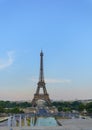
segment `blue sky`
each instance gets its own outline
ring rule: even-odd
[[[92,78],[91,80],[92,74],[92,0],[0,0],[0,100],[32,100],[33,96],[36,90],[39,76],[40,52],[42,48],[44,55],[44,75],[46,83],[46,87],[51,99],[58,100],[64,100],[87,99],[92,99]]]

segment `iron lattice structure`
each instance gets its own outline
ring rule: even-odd
[[[43,66],[43,53],[41,50],[40,57],[40,72],[39,81],[37,85],[39,85],[37,87],[36,94],[35,92],[34,97],[32,101],[32,105],[33,107],[37,105],[37,101],[40,100],[44,100],[47,104],[49,107],[51,105],[51,101],[49,97],[49,94],[47,92],[44,79]],[[40,89],[44,90],[43,91],[43,93],[40,93]]]

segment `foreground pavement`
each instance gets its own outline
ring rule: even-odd
[[[7,127],[0,127],[0,130],[92,130],[92,119],[68,119],[64,120],[59,120],[59,122],[63,125],[61,126],[51,127],[47,126],[43,127],[45,126],[41,127],[43,126],[39,127],[25,127],[17,128],[19,127],[14,127],[11,129]]]

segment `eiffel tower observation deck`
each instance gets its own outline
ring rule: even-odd
[[[34,93],[34,97],[32,101],[32,106],[37,106],[37,102],[38,100],[42,100],[46,102],[47,106],[51,106],[51,101],[49,97],[49,94],[47,92],[44,79],[43,65],[43,53],[41,50],[40,55],[40,72],[39,81],[37,85],[37,89],[35,95]],[[41,88],[43,91],[43,93],[40,93]]]

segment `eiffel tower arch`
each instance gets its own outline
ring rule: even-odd
[[[39,81],[37,85],[37,89],[35,95],[34,93],[34,97],[32,101],[32,106],[36,106],[37,104],[38,99],[39,100],[43,100],[48,104],[46,105],[51,106],[51,101],[49,97],[49,94],[47,92],[45,83],[44,79],[43,66],[43,53],[41,50],[40,57],[40,72]],[[40,93],[40,91],[42,88],[43,93]]]

